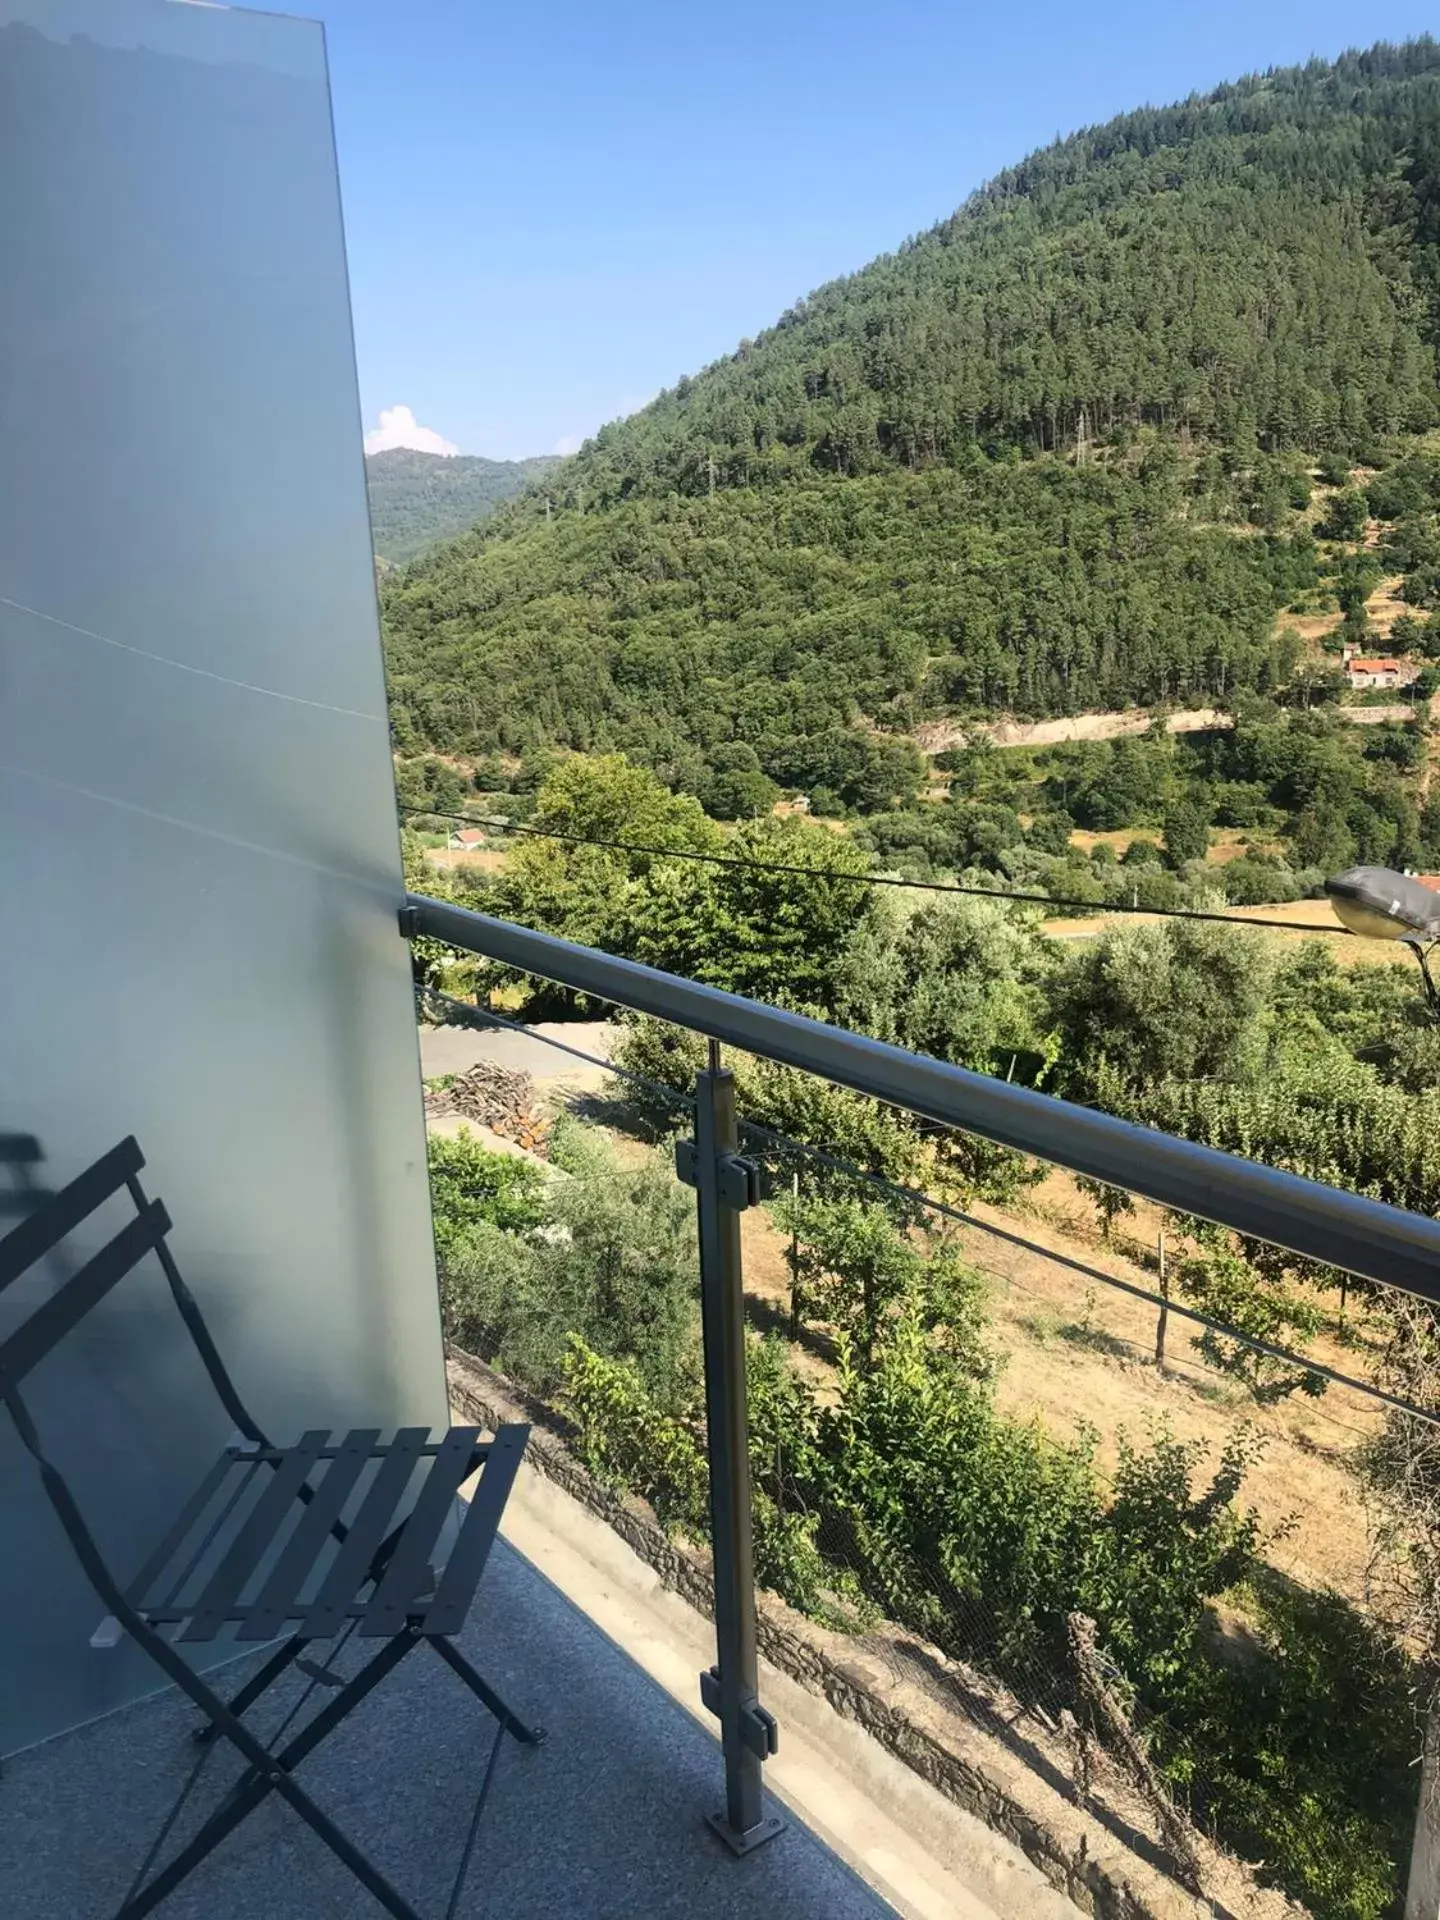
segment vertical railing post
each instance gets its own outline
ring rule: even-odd
[[[1420,1795],[1413,1836],[1403,1920],[1436,1920],[1440,1912],[1440,1707],[1432,1700],[1425,1728],[1420,1781]]]
[[[696,1187],[701,1289],[717,1662],[701,1679],[702,1701],[720,1720],[726,1783],[726,1808],[707,1817],[734,1852],[745,1854],[783,1829],[783,1821],[764,1811],[761,1774],[763,1759],[776,1750],[776,1723],[759,1705],[751,1488],[749,1466],[740,1213],[758,1196],[755,1168],[739,1156],[733,1076],[721,1066],[718,1043],[711,1042],[708,1068],[697,1077],[695,1139],[682,1143],[676,1160],[682,1178]]]

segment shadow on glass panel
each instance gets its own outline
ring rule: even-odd
[[[49,1195],[50,1190],[38,1171],[44,1159],[43,1149],[34,1135],[0,1132],[0,1238],[9,1230],[11,1225],[27,1215]]]

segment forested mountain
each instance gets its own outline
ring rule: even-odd
[[[444,456],[398,447],[367,456],[366,467],[374,544],[377,555],[389,564],[403,564],[427,548],[466,531],[494,511],[501,502],[519,493],[532,479],[559,463],[554,457],[544,456],[518,461],[497,461],[475,456]]]
[[[1440,276],[1440,46],[1430,39],[1252,78],[1169,109],[1146,109],[1059,142],[991,182],[937,228],[798,304],[770,331],[628,420],[602,429],[571,476],[597,502],[639,491],[708,491],[712,455],[719,484],[755,484],[808,467],[844,474],[955,459],[977,442],[992,450],[1073,448],[1077,438],[1144,422],[1190,429],[1236,446],[1359,449],[1370,435],[1429,424],[1436,416],[1434,348]]]
[[[1440,323],[1440,44],[1428,39],[1252,78],[1168,109],[1147,109],[1059,142],[994,180],[933,231],[801,302],[764,335],[590,441],[556,478],[552,508],[522,497],[480,531],[428,556],[386,587],[392,694],[399,744],[446,748],[621,747],[692,791],[736,761],[794,787],[825,783],[862,804],[909,762],[902,736],[921,717],[1005,708],[1040,715],[1132,702],[1219,699],[1273,687],[1295,664],[1274,638],[1276,613],[1316,584],[1312,464],[1322,457],[1342,482],[1353,463],[1386,464],[1440,419],[1435,350]]]

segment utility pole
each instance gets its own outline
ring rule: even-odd
[[[709,496],[713,499],[716,489],[716,464],[712,454],[707,459]]]
[[[1159,1229],[1158,1244],[1158,1264],[1159,1284],[1163,1303],[1159,1313],[1156,1333],[1155,1362],[1157,1370],[1164,1371],[1169,1294],[1165,1234],[1163,1223]]]

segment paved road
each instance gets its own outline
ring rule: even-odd
[[[601,1068],[590,1066],[545,1041],[555,1039],[605,1061],[610,1057],[618,1029],[608,1021],[541,1022],[523,1034],[499,1029],[489,1031],[462,1027],[421,1027],[420,1036],[421,1072],[426,1079],[461,1072],[483,1060],[528,1073],[536,1083],[563,1081],[571,1085],[598,1088],[606,1076]]]

